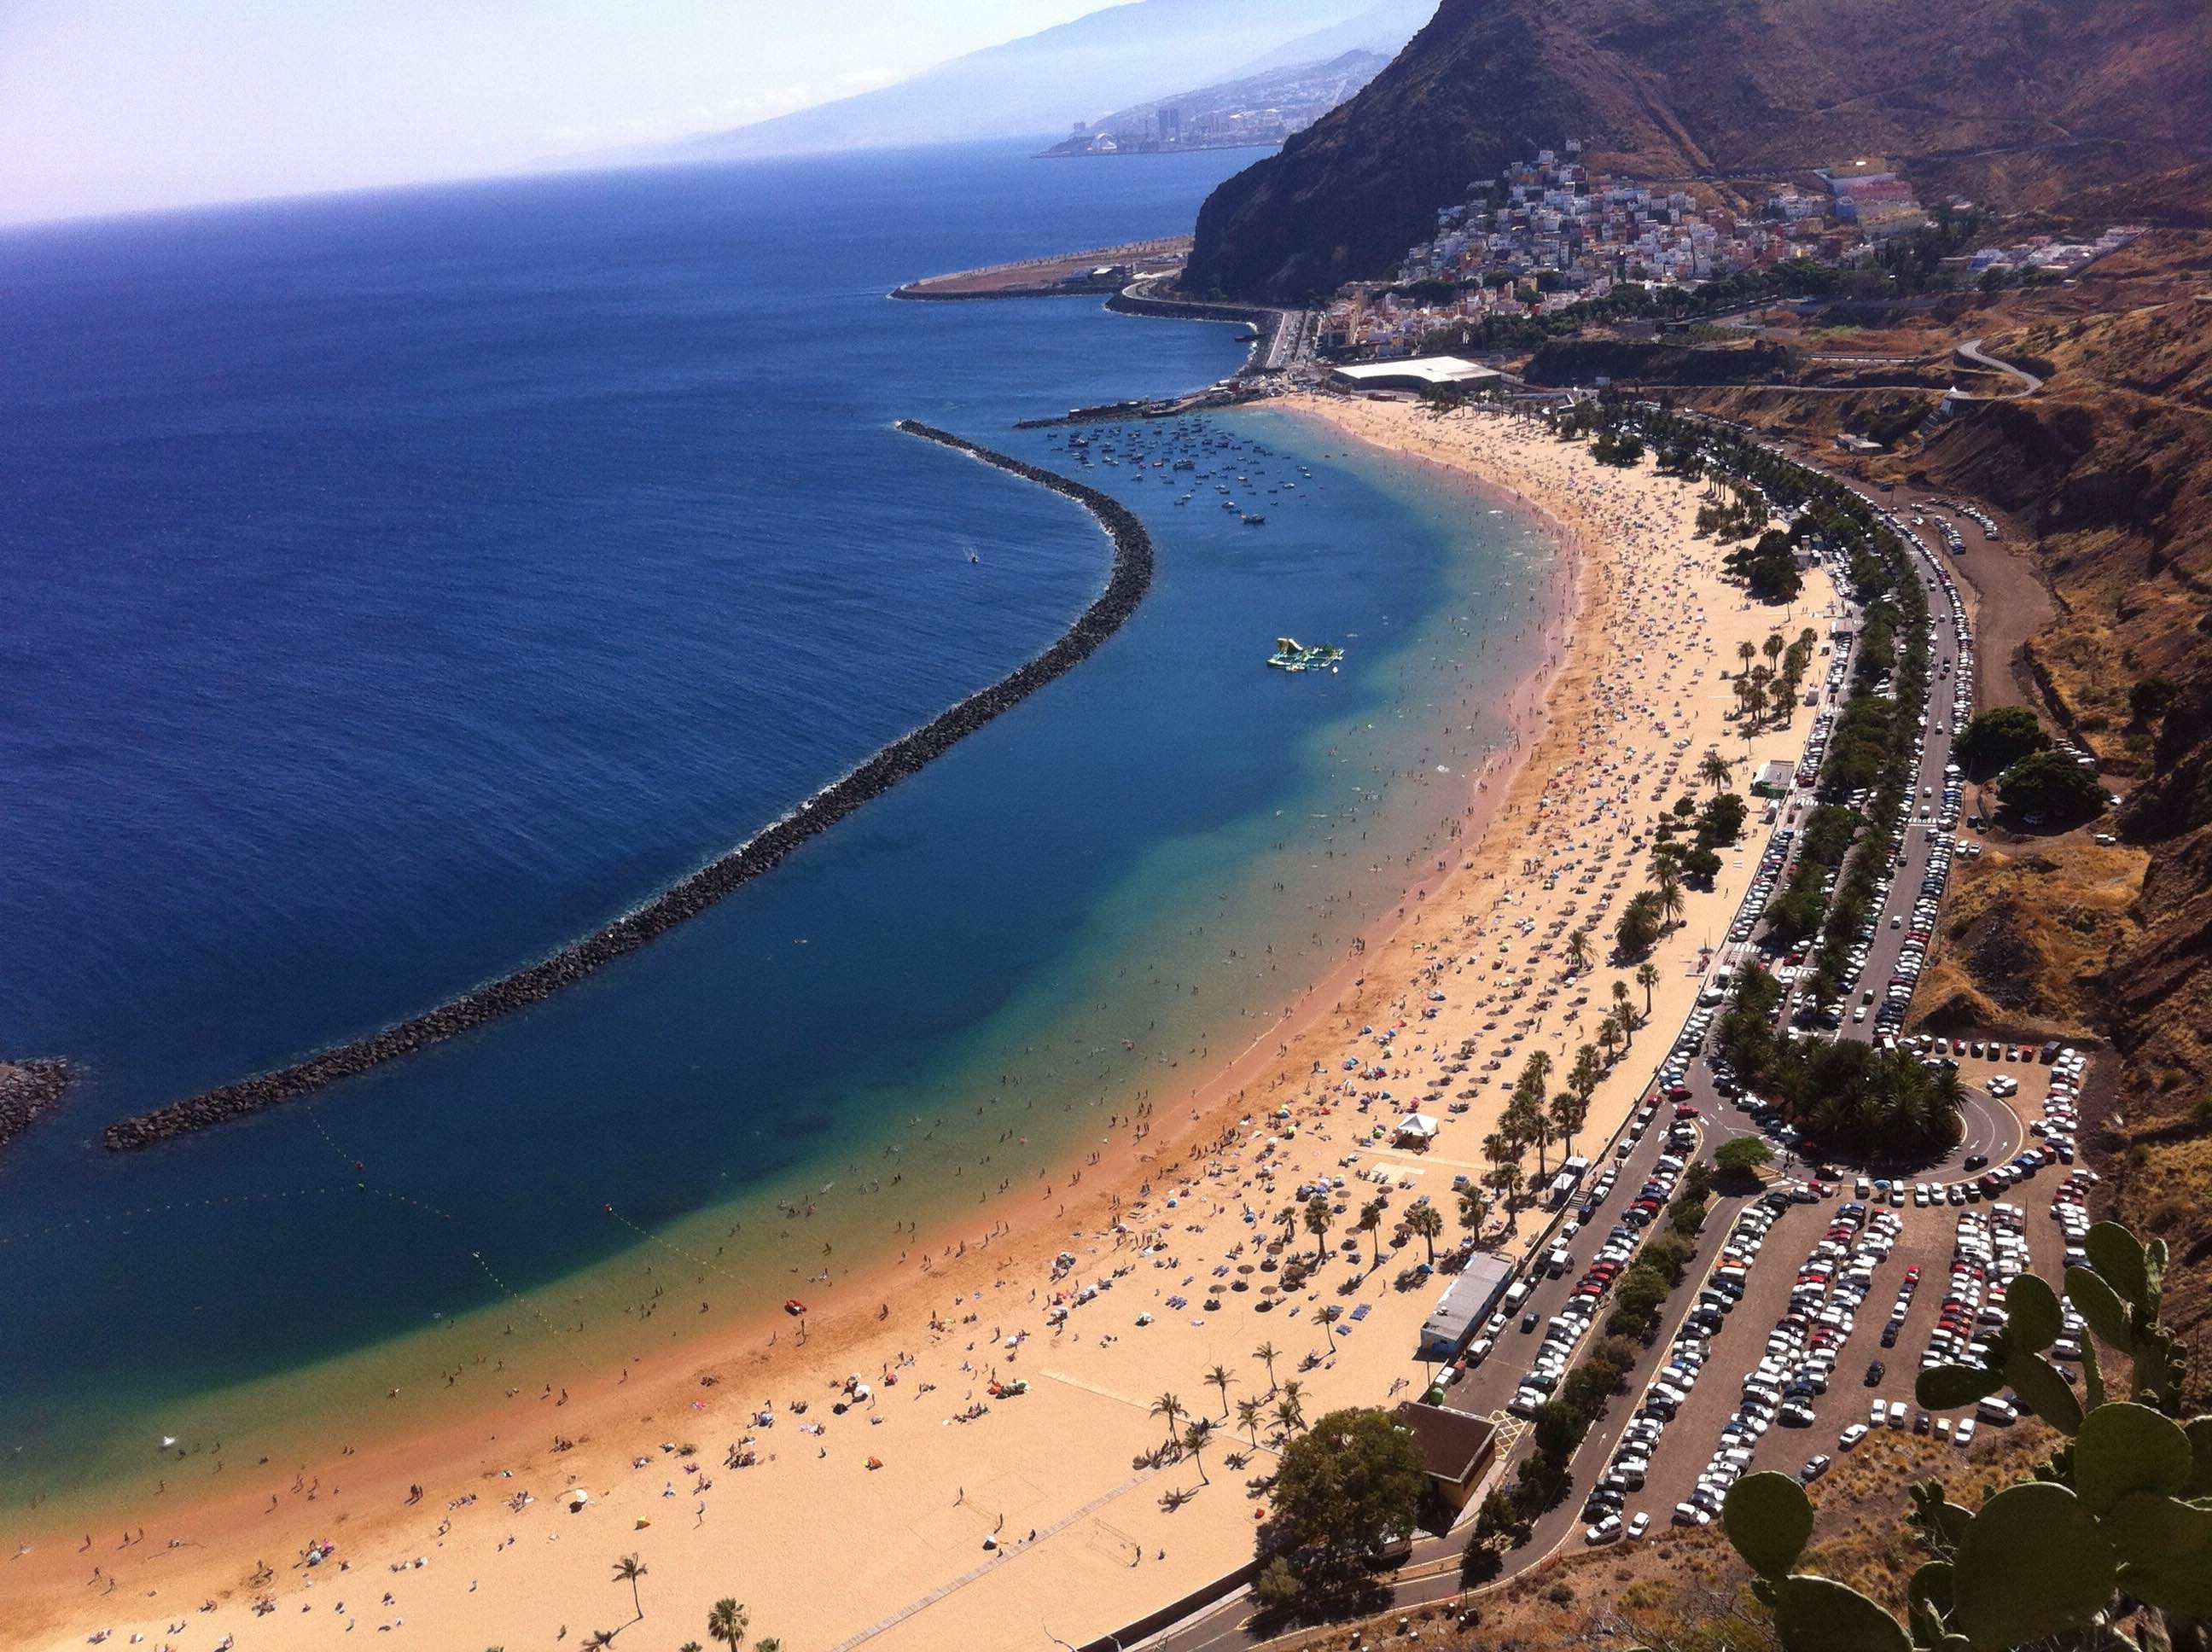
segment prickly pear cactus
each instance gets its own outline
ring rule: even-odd
[[[2212,1418],[2174,1418],[2183,1372],[2173,1335],[2157,1321],[2167,1257],[2162,1242],[2145,1246],[2121,1225],[2102,1223],[2084,1241],[2092,1267],[2068,1269],[2064,1294],[2095,1339],[2129,1361],[2129,1394],[2108,1399],[2093,1344],[2082,1339],[2084,1399],[2044,1355],[2065,1327],[2059,1295],[2043,1278],[2023,1273],[2006,1288],[2006,1325],[1984,1342],[1979,1364],[1937,1365],[1920,1374],[1916,1395],[1931,1411],[1971,1406],[2005,1388],[2069,1439],[2031,1479],[1995,1492],[1975,1511],[1949,1502],[1940,1481],[1913,1485],[1909,1521],[1929,1557],[1910,1581],[1905,1622],[1843,1582],[1793,1570],[1814,1529],[1813,1503],[1796,1479],[1771,1473],[1747,1476],[1729,1488],[1722,1516],[1728,1538],[1756,1574],[1753,1590],[1771,1610],[1785,1652],[2002,1652],[2045,1647],[2076,1652],[2123,1652],[2180,1643],[2184,1620],[2212,1619]],[[2142,1643],[2118,1625],[2149,1607]]]

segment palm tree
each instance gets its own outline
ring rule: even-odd
[[[632,1622],[641,1621],[643,1615],[638,1587],[640,1580],[647,1574],[647,1568],[641,1563],[638,1555],[631,1554],[623,1558],[613,1564],[613,1581],[628,1582],[632,1588],[635,1616]]]
[[[1299,1386],[1296,1381],[1285,1384],[1275,1407],[1276,1421],[1286,1436],[1293,1434],[1304,1424],[1303,1411],[1296,1393]]]
[[[1597,1035],[1598,1042],[1610,1062],[1615,1047],[1622,1043],[1623,1038],[1619,1024],[1613,1014],[1609,1012],[1601,1022]]]
[[[1538,1161],[1537,1178],[1540,1181],[1549,1180],[1545,1152],[1555,1139],[1553,1121],[1542,1105],[1539,1103],[1529,1108],[1527,1116],[1526,1128],[1528,1139],[1535,1150]]]
[[[1570,932],[1566,944],[1566,959],[1571,969],[1578,974],[1586,971],[1589,968],[1591,956],[1588,932],[1580,927]]]
[[[1683,881],[1679,872],[1671,866],[1662,867],[1655,883],[1661,910],[1670,924],[1679,923],[1686,909]]]
[[[1770,634],[1762,646],[1762,651],[1770,665],[1783,653],[1786,646],[1784,640],[1778,633]]]
[[[678,1652],[705,1652],[701,1643],[695,1641],[687,1641],[678,1649]]]
[[[1747,668],[1757,655],[1757,648],[1747,639],[1737,644],[1737,655]]]
[[[1407,1215],[1407,1224],[1411,1231],[1423,1238],[1427,1250],[1427,1262],[1433,1268],[1435,1263],[1434,1240],[1443,1232],[1443,1222],[1441,1213],[1431,1204],[1415,1206]]]
[[[1708,751],[1701,760],[1698,770],[1699,778],[1714,787],[1716,793],[1724,788],[1732,776],[1735,764],[1716,750]]]
[[[757,1640],[754,1643],[754,1652],[781,1652],[781,1643],[780,1637],[769,1637]]]
[[[1568,1079],[1568,1085],[1586,1108],[1602,1077],[1602,1070],[1597,1049],[1592,1044],[1585,1043],[1578,1048]]]
[[[1320,1310],[1318,1316],[1323,1325],[1326,1337],[1332,1357],[1334,1352],[1334,1325],[1342,1315],[1342,1308],[1336,1304],[1329,1304]]]
[[[1553,1068],[1553,1060],[1549,1054],[1541,1049],[1531,1053],[1525,1063],[1516,1084],[1516,1091],[1524,1086],[1537,1101],[1540,1101]]]
[[[1266,1409],[1263,1402],[1256,1399],[1247,1399],[1237,1401],[1236,1408],[1238,1426],[1245,1427],[1255,1449],[1258,1446],[1257,1429]]]
[[[1178,1418],[1188,1413],[1178,1398],[1170,1392],[1164,1392],[1151,1404],[1149,1415],[1164,1418],[1170,1438],[1174,1438]]]
[[[1556,1094],[1551,1104],[1551,1121],[1563,1139],[1567,1156],[1572,1157],[1573,1138],[1586,1121],[1589,1104],[1587,1099],[1577,1091],[1571,1090]]]
[[[708,1631],[712,1637],[724,1642],[732,1652],[737,1652],[749,1625],[749,1615],[744,1606],[734,1599],[725,1598],[716,1602],[710,1612],[708,1621]]]
[[[1279,1357],[1279,1351],[1270,1340],[1265,1340],[1254,1351],[1252,1357],[1262,1364],[1267,1371],[1271,1395],[1276,1392],[1277,1385],[1273,1368],[1274,1360]]]
[[[1515,1193],[1521,1187],[1524,1179],[1521,1165],[1516,1162],[1509,1162],[1500,1165],[1493,1174],[1493,1181],[1504,1197],[1509,1211],[1513,1205]]]
[[[1218,1364],[1206,1374],[1204,1380],[1218,1389],[1223,1399],[1224,1420],[1229,1413],[1228,1389],[1237,1380],[1235,1375],[1221,1364]]]
[[[1363,1206],[1357,1224],[1358,1230],[1370,1235],[1373,1250],[1373,1266],[1380,1267],[1379,1245],[1379,1232],[1385,1208],[1382,1201],[1377,1200]]]
[[[1646,1000],[1644,1015],[1647,1019],[1652,1012],[1652,993],[1660,978],[1656,965],[1647,962],[1639,966],[1636,973],[1636,982],[1644,988]]]
[[[1294,1240],[1302,1213],[1301,1208],[1295,1205],[1286,1205],[1277,1215],[1275,1221],[1284,1229],[1284,1242],[1288,1243]]]
[[[1209,1419],[1200,1418],[1193,1420],[1185,1431],[1182,1442],[1192,1455],[1200,1470],[1202,1484],[1210,1485],[1210,1478],[1205,1470],[1202,1460],[1202,1452],[1210,1439],[1212,1424]]]
[[[1304,1224],[1307,1230],[1316,1240],[1316,1266],[1327,1259],[1326,1236],[1334,1221],[1334,1214],[1326,1197],[1316,1196],[1308,1202],[1304,1209]]]
[[[1471,1184],[1460,1192],[1460,1219],[1462,1225],[1471,1230],[1479,1230],[1488,1213],[1488,1199],[1479,1187]]]

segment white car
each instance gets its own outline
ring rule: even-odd
[[[1848,1452],[1866,1437],[1870,1430],[1866,1424],[1853,1424],[1843,1430],[1838,1441],[1838,1450]]]
[[[1622,1535],[1623,1523],[1619,1515],[1613,1513],[1585,1530],[1585,1542],[1594,1547],[1616,1540]]]
[[[1640,1540],[1646,1534],[1650,1524],[1650,1514],[1647,1511],[1638,1513],[1630,1522],[1626,1529],[1627,1537],[1632,1540]]]
[[[1969,1445],[1978,1426],[1972,1418],[1960,1419],[1957,1424],[1952,1437],[1953,1443],[1962,1449]]]

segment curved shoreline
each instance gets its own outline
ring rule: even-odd
[[[1071,499],[1085,508],[1113,544],[1112,566],[1104,588],[1057,641],[1032,659],[893,742],[753,836],[634,910],[554,954],[416,1017],[286,1067],[230,1084],[106,1126],[100,1139],[110,1151],[131,1151],[244,1117],[428,1048],[544,999],[696,915],[931,761],[1094,653],[1133,613],[1152,584],[1155,560],[1150,535],[1132,510],[1095,489],[910,418],[896,422],[896,429],[947,447]]]

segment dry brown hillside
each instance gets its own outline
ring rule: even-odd
[[[2125,1218],[2167,1238],[2179,1262],[2171,1288],[2174,1315],[2191,1328],[2198,1381],[2212,1377],[2212,234],[2154,236],[2112,273],[2111,291],[2163,290],[2160,301],[2038,321],[1993,336],[1988,348],[2006,359],[2037,361],[2051,378],[2041,395],[1987,406],[1933,430],[1911,461],[1928,486],[1988,499],[2032,529],[2034,565],[2055,599],[2056,615],[2026,642],[2025,660],[2046,711],[2098,751],[2127,799],[2116,817],[2121,848],[2100,849],[2081,835],[1994,854],[1965,875],[1945,926],[1948,951],[1924,1006],[1939,1014],[1972,1007],[2001,1019],[2085,1023],[2106,1035],[2121,1060],[2101,1156]],[[2154,677],[2172,682],[2179,697],[2162,715],[2137,716],[2129,691]]]
[[[1644,179],[1711,178],[1810,167],[1869,154],[1886,155],[1927,187],[2008,207],[2051,205],[2082,185],[2116,185],[2212,155],[2212,12],[2198,0],[1957,0],[1936,7],[1865,0],[1443,0],[1435,18],[1363,94],[1217,190],[1203,208],[1186,280],[1194,290],[1286,298],[1327,292],[1349,278],[1383,276],[1433,228],[1435,210],[1463,200],[1468,183],[1571,137],[1583,140],[1593,166]]]

